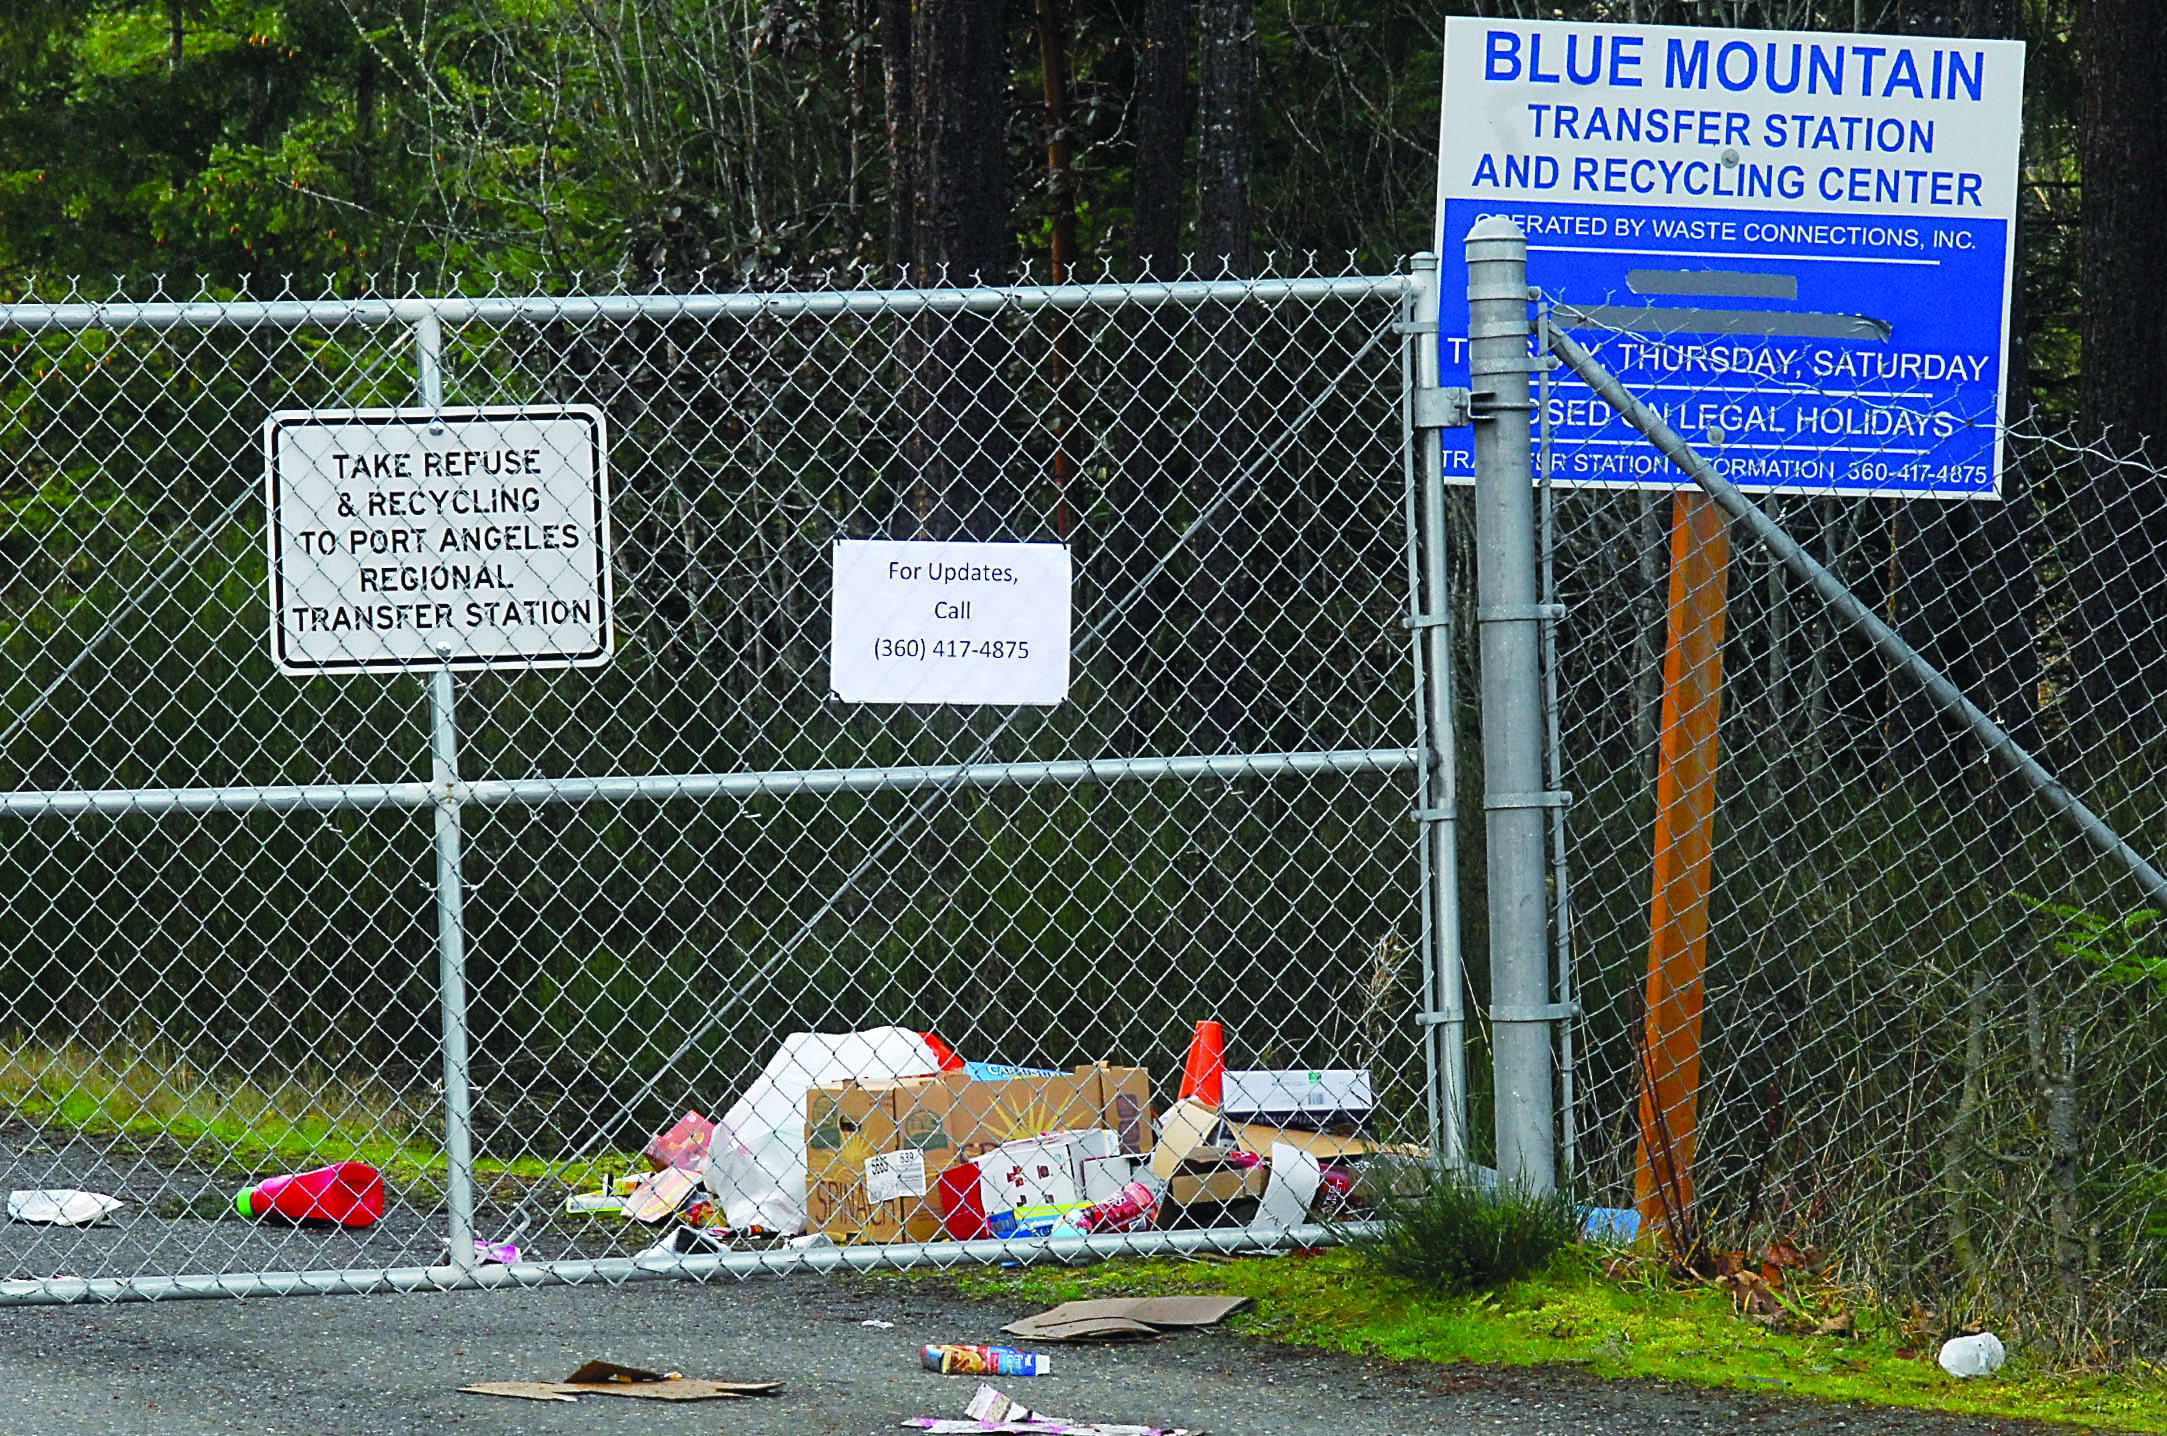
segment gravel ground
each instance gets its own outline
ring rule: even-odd
[[[962,1299],[933,1284],[892,1279],[794,1277],[702,1286],[682,1283],[493,1292],[0,1310],[0,1431],[28,1436],[155,1432],[399,1436],[451,1432],[675,1435],[679,1433],[894,1433],[906,1415],[959,1416],[978,1380],[921,1372],[916,1348],[929,1341],[993,1341],[1021,1307]],[[1879,1434],[2047,1432],[2044,1426],[1840,1407],[1636,1382],[1602,1382],[1567,1372],[1435,1367],[1312,1353],[1212,1329],[1136,1346],[1054,1348],[1055,1376],[1001,1382],[1010,1394],[1064,1416],[1191,1426],[1225,1436],[1372,1436],[1461,1431],[1513,1436],[1640,1436],[1651,1431]],[[484,1379],[557,1379],[591,1356],[727,1379],[783,1379],[780,1397],[678,1406],[589,1396],[573,1407],[463,1394],[456,1387]]]

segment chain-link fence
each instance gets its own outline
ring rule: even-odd
[[[1423,1036],[1425,883],[1411,806],[1420,776],[1403,410],[1404,279],[1327,277],[1145,286],[528,298],[24,303],[0,309],[6,675],[0,805],[0,1189],[100,1191],[126,1204],[98,1226],[0,1223],[0,1297],[35,1300],[595,1278],[817,1260],[787,1217],[726,1223],[721,1192],[651,1195],[676,1212],[659,1228],[614,1213],[643,1146],[691,1109],[719,1119],[758,1089],[785,1092],[796,1152],[767,1175],[803,1205],[806,1082],[910,1073],[924,1054],[1048,1069],[1140,1068],[1163,1110],[1199,1019],[1223,1024],[1230,1068],[1366,1071],[1376,1138],[1427,1141],[1432,1079]],[[263,429],[269,413],[435,405],[592,404],[608,422],[615,656],[605,667],[281,677],[267,647]],[[848,705],[829,695],[832,546],[867,537],[1064,541],[1074,561],[1073,679],[1053,708]],[[238,1187],[345,1159],[382,1173],[387,1212],[371,1226],[280,1225],[234,1212]],[[881,1030],[910,1049],[823,1066],[774,1060],[789,1034]],[[1139,1146],[1131,1085],[1095,1110]],[[518,1265],[475,1268],[469,1238],[517,1246]],[[1063,1123],[1062,1097],[997,1135]]]
[[[1432,523],[1409,467],[1411,284],[1395,277],[1135,287],[544,299],[11,306],[7,323],[5,951],[0,953],[0,1187],[104,1190],[128,1204],[100,1226],[0,1225],[7,1300],[594,1278],[824,1260],[775,1231],[655,1228],[604,1214],[646,1143],[689,1109],[732,1109],[795,1031],[933,1033],[968,1059],[1051,1069],[1141,1067],[1163,1111],[1197,1019],[1224,1023],[1232,1067],[1367,1070],[1381,1136],[1458,1148],[1452,1034],[1466,1017],[1467,1155],[1493,1157],[1488,974],[1472,961],[1464,996],[1434,987],[1430,915],[1458,920],[1436,963],[1485,950],[1481,829],[1466,823],[1451,862],[1452,773],[1424,762],[1424,708],[1457,693],[1459,810],[1481,809],[1471,521],[1458,493]],[[1693,525],[1667,493],[1574,487],[1553,443],[1542,553],[1562,618],[1547,649],[1568,861],[1552,869],[1561,1000],[1580,1004],[1560,1046],[1566,1174],[1599,1202],[1657,1204],[1643,1091],[1693,999],[1692,1217],[1710,1247],[1792,1238],[1886,1301],[2092,1349],[2152,1349],[2166,1324],[2167,1152],[2155,1134],[2167,969],[2143,877],[2084,839],[1762,542]],[[431,774],[432,671],[286,679],[269,659],[259,430],[268,412],[415,404],[417,331],[449,405],[590,403],[610,424],[616,656],[605,668],[459,674],[456,775]],[[1862,604],[2142,853],[2160,826],[2163,474],[2146,460],[2031,422],[2010,429],[1998,503],[1778,494],[1755,500]],[[828,694],[829,578],[838,538],[1065,540],[1075,571],[1074,686],[1057,708],[862,707]],[[1677,559],[1724,575],[1705,979],[1691,995],[1650,982],[1667,635]],[[1686,337],[1619,336],[1569,317],[1570,332],[1724,466],[1722,410],[1858,400],[1857,388],[1711,368]],[[260,1176],[346,1157],[383,1171],[388,1212],[367,1229],[280,1228],[231,1215],[234,1189]],[[447,1161],[440,837],[449,812],[461,840],[469,1161]],[[518,1245],[522,1264],[476,1271],[444,1247],[463,1209],[474,1237]],[[936,1251],[905,1219],[842,1255]],[[865,1114],[837,1112],[808,1155],[847,1149]],[[1846,465],[1904,462],[1888,437],[1842,445]],[[1934,411],[1930,382],[1917,390],[1865,410]],[[1561,372],[1543,404],[1593,398]]]
[[[1656,447],[1616,417],[1597,448],[1550,440],[1545,554],[1564,613],[1550,655],[1570,830],[1569,978],[1582,1009],[1572,1032],[1575,1156],[1585,1187],[1607,1200],[1661,1212],[1706,1254],[1789,1241],[1832,1258],[1843,1279],[1929,1330],[1968,1321],[2086,1355],[2156,1351],[2167,1329],[2167,1132],[2157,1118],[2167,1072],[2167,953],[2158,933],[2159,880],[2135,853],[2156,854],[2162,830],[2162,526],[2167,523],[2167,475],[2141,453],[2032,419],[2007,429],[1999,503],[1767,492],[1751,500],[1872,614],[2067,788],[2044,793],[1923,687],[1892,645],[1875,646],[1769,544],[1721,514]],[[1884,344],[1792,341],[1780,366],[1690,333],[1617,332],[1572,309],[1570,295],[1553,295],[1552,320],[1725,475],[1744,485],[1774,471],[1725,458],[1746,423],[1774,424],[1813,488],[1877,489],[1918,459],[1931,426],[1995,422],[1961,410],[1952,387]],[[1681,785],[1696,702],[1716,741],[1704,953],[1680,966],[1675,885],[1689,833],[1658,812],[1659,767]],[[1568,486],[1574,472],[1618,472],[1621,453],[1686,494]],[[1547,378],[1543,401],[1557,426],[1601,399],[1569,368]],[[2114,856],[2070,821],[2070,793],[2136,851]]]

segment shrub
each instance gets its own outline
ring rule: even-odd
[[[1511,1187],[1485,1188],[1459,1174],[1429,1167],[1404,1179],[1378,1200],[1379,1231],[1354,1243],[1368,1264],[1378,1271],[1453,1295],[1496,1286],[1537,1271],[1579,1234],[1581,1219],[1577,1205],[1564,1194],[1538,1195]]]

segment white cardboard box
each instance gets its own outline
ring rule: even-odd
[[[1224,1074],[1222,1112],[1229,1121],[1263,1123],[1284,1126],[1364,1125],[1370,1119],[1374,1106],[1372,1075],[1368,1069],[1229,1070]]]
[[[989,1220],[999,1215],[1073,1206],[1099,1199],[1088,1195],[1094,1180],[1103,1183],[1112,1173],[1104,1164],[1117,1161],[1126,1164],[1119,1151],[1119,1135],[1109,1130],[1055,1132],[1005,1143],[975,1159],[980,1172],[981,1198]],[[1105,1169],[1094,1176],[1087,1176],[1087,1166]]]

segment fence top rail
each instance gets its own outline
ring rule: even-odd
[[[433,312],[442,322],[524,323],[683,319],[834,318],[905,314],[1228,304],[1346,302],[1398,298],[1410,290],[1410,275],[1355,275],[1311,278],[950,288],[569,296],[441,297],[143,302],[0,303],[0,331],[128,329],[286,328],[410,324]]]

